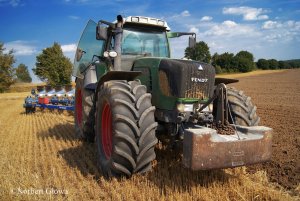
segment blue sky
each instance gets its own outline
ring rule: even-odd
[[[36,57],[44,48],[52,46],[53,42],[61,43],[64,54],[73,61],[75,49],[82,30],[89,19],[96,21],[103,19],[113,22],[118,14],[126,16],[137,15],[161,18],[167,21],[172,31],[192,31],[197,33],[197,40],[203,40],[209,45],[211,54],[229,52],[236,53],[241,50],[246,50],[252,52],[256,60],[260,58],[283,60],[300,58],[300,0],[280,0],[276,1],[266,0],[252,1],[222,0],[186,0],[182,1],[166,0],[141,1],[131,0],[105,0],[55,0],[51,1],[41,0],[0,0],[0,40],[8,50],[14,49],[17,61],[16,65],[20,63],[26,64],[31,70],[35,65]],[[183,57],[184,50],[187,45],[187,38],[172,39],[172,56],[178,58]],[[34,82],[39,80],[32,75]]]

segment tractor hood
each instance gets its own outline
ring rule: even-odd
[[[144,58],[136,59],[133,66],[133,71],[139,71],[143,73],[138,78],[147,88],[148,92],[152,94],[152,100],[157,109],[174,110],[179,100],[183,100],[206,101],[213,94],[215,79],[215,71],[214,67],[206,63],[189,60],[184,60],[164,58],[146,57]]]
[[[189,60],[166,59],[162,59],[159,66],[159,78],[160,88],[164,94],[171,95],[180,98],[188,98],[205,99],[209,98],[212,94],[214,89],[215,75],[215,71],[214,67],[206,63]]]

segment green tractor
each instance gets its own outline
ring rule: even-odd
[[[231,88],[227,88],[225,84],[239,81],[232,79],[216,78],[214,66],[206,63],[184,59],[171,59],[169,39],[189,34],[189,47],[194,48],[196,41],[196,33],[176,32],[171,32],[166,22],[159,19],[139,16],[123,18],[119,15],[114,23],[101,20],[97,23],[90,20],[87,24],[79,41],[75,57],[73,74],[76,78],[75,105],[75,122],[76,132],[78,136],[88,141],[95,141],[98,153],[97,157],[98,165],[104,175],[110,177],[130,176],[136,173],[143,173],[152,169],[151,162],[156,158],[155,147],[159,139],[168,139],[170,148],[177,147],[182,149],[184,166],[193,170],[199,170],[216,169],[241,166],[267,161],[271,156],[271,149],[272,129],[258,125],[260,119],[256,114],[256,108],[251,102],[250,97],[245,96],[242,91]]]

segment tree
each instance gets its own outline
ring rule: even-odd
[[[215,68],[216,75],[217,74],[219,74],[223,72],[222,67],[221,66],[217,64],[219,57],[218,53],[216,53],[212,56],[211,63]]]
[[[241,51],[237,53],[236,56],[239,57],[245,58],[249,60],[250,61],[254,62],[254,58],[253,54],[247,51]]]
[[[216,66],[220,66],[222,69],[222,71],[230,72],[234,72],[236,68],[234,58],[234,54],[226,52],[225,53],[218,55],[219,54],[214,54],[213,59],[213,65]]]
[[[278,69],[278,61],[274,59],[270,59],[269,61],[268,59],[269,64],[269,68],[272,69]]]
[[[16,69],[16,73],[17,81],[20,82],[24,82],[28,83],[32,82],[32,79],[29,73],[28,68],[26,65],[21,63],[21,65],[20,63]]]
[[[269,69],[269,64],[268,60],[264,59],[259,59],[257,62],[257,66],[259,69],[263,69],[264,70]]]
[[[235,57],[238,63],[238,68],[239,72],[244,72],[242,73],[249,72],[253,69],[253,64],[248,58],[242,57]]]
[[[197,42],[194,48],[187,47],[185,50],[185,57],[188,57],[186,58],[191,59],[204,62],[209,63],[211,59],[211,56],[208,45],[203,41],[199,41],[201,42]]]
[[[223,72],[221,67],[218,65],[217,66],[216,64],[215,69],[216,74],[221,74]]]
[[[218,65],[216,64],[218,63],[216,63],[219,57],[219,54],[218,53],[214,53],[214,54],[211,59],[211,64],[214,66]]]
[[[285,61],[284,60],[285,66],[284,64],[285,69],[289,69],[292,68],[292,67],[289,62]]]
[[[14,75],[14,71],[13,64],[15,63],[15,59],[13,54],[13,50],[11,50],[7,53],[4,53],[5,48],[3,47],[3,43],[0,43],[0,91],[1,93],[8,89],[10,86],[10,85],[14,83],[14,78],[13,80]]]
[[[278,61],[278,68],[281,69],[285,69],[286,67],[285,62],[283,61]]]
[[[237,53],[235,57],[238,64],[238,70],[241,72],[249,72],[253,70],[254,70],[255,67],[254,58],[253,54],[247,51],[241,51]],[[249,66],[246,66],[247,65]]]
[[[36,68],[32,70],[42,81],[46,82],[51,85],[55,86],[56,85],[61,85],[70,84],[71,80],[72,64],[68,58],[64,56],[61,47],[58,43],[55,42],[52,47],[45,48],[36,58],[37,62],[36,63]]]

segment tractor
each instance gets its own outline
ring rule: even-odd
[[[110,22],[103,20],[96,22],[89,20],[80,38],[75,55],[73,74],[76,78],[75,99],[75,128],[77,136],[87,141],[96,143],[98,167],[106,177],[129,177],[134,174],[148,172],[152,167],[152,162],[156,159],[155,148],[159,140],[168,139],[170,149],[179,147],[182,151],[182,162],[185,167],[192,170],[204,170],[230,168],[265,162],[271,158],[272,129],[264,126],[258,126],[260,119],[256,113],[256,108],[249,97],[239,90],[225,86],[238,80],[215,77],[215,68],[209,64],[188,59],[171,59],[169,39],[188,35],[188,47],[193,48],[196,43],[196,34],[187,32],[171,32],[166,21],[154,18],[139,16],[131,16],[124,18],[118,14],[116,21]]]

